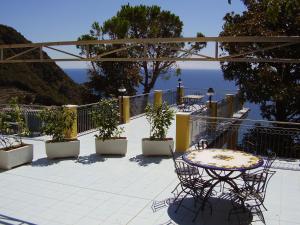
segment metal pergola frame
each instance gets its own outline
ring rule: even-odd
[[[0,45],[0,64],[14,63],[53,62],[78,61],[88,61],[92,62],[99,61],[123,61],[132,62],[145,61],[149,62],[158,61],[207,61],[230,62],[244,62],[257,63],[261,62],[280,63],[300,63],[299,55],[298,58],[259,58],[251,57],[251,54],[289,46],[292,46],[300,44],[300,37],[298,36],[265,37],[259,36],[246,36],[242,37],[217,37],[169,38],[134,39],[97,40],[79,41],[45,42],[41,43],[15,44],[8,44]],[[148,45],[164,45],[178,43],[202,43],[205,42],[215,42],[215,50],[212,56],[205,55],[192,52],[190,49],[173,49],[171,50],[187,53],[180,57],[166,57],[152,58],[145,55],[142,57],[135,57],[119,58],[109,57],[109,55],[118,52],[125,51],[131,48],[138,46],[142,47],[146,49]],[[265,43],[271,45],[263,48],[258,48],[252,51],[242,52],[232,55],[219,55],[219,43],[251,43],[255,44],[260,43]],[[90,45],[121,45],[121,47],[101,54],[96,56],[90,56],[90,54],[86,54],[87,56],[78,55],[64,50],[59,49],[56,47],[77,46],[83,46],[88,50]],[[73,57],[47,59],[43,58],[43,49],[50,49]],[[41,54],[35,59],[20,59],[20,57],[31,51],[37,50],[38,48]],[[22,51],[10,57],[5,57],[5,51],[10,50],[17,49],[22,47]]]

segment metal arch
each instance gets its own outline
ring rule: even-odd
[[[259,58],[251,57],[251,54],[258,52],[294,45],[300,44],[300,36],[281,37],[245,36],[243,37],[219,37],[169,38],[134,39],[97,40],[79,41],[46,42],[40,43],[16,44],[8,44],[0,45],[0,64],[9,63],[57,62],[72,61],[88,61],[92,62],[99,61],[115,61],[119,62],[124,61],[130,62],[145,61],[149,62],[156,61],[207,61],[230,62],[245,62],[256,63],[263,62],[286,63],[300,63],[300,58]],[[128,50],[129,48],[140,47],[148,48],[149,44],[154,45],[165,45],[171,50],[186,53],[175,57],[164,57],[154,58],[150,57],[145,54],[140,57],[114,58],[108,56],[114,53]],[[96,55],[79,56],[67,51],[62,50],[49,46],[85,46],[86,50],[91,45],[117,45],[121,45],[119,48]],[[238,54],[221,56],[222,54],[219,55],[219,43],[263,43],[274,44],[270,46],[250,51],[237,53]],[[178,49],[166,45],[177,43],[192,43],[208,42],[215,42],[215,51],[214,56],[210,56],[192,52],[191,49]],[[48,48],[72,57],[48,59],[43,58],[42,49],[44,48]],[[30,59],[20,59],[19,57],[24,55],[29,52],[39,48],[40,50],[39,57]],[[19,49],[24,48],[20,52],[5,59],[5,52],[10,49]]]

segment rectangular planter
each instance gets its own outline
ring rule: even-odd
[[[95,139],[95,143],[96,153],[99,154],[107,154],[122,155],[126,155],[127,151],[127,142],[128,142],[127,138],[121,138],[119,139],[112,139],[106,140],[104,141]]]
[[[3,169],[10,169],[17,166],[27,163],[32,162],[33,158],[33,145],[31,144],[27,144],[29,145],[24,146],[14,149],[8,151],[0,150],[0,168]]]
[[[164,155],[170,156],[171,155],[170,150],[170,146],[173,150],[174,148],[174,140],[170,138],[171,139],[159,140],[151,140],[148,138],[143,138],[142,141],[142,149],[143,155],[149,156],[151,155],[155,156]]]
[[[76,157],[78,157],[78,156],[80,152],[80,141],[78,140],[72,140],[74,141],[58,142],[49,142],[45,143],[45,145],[47,157],[51,159],[56,158]]]

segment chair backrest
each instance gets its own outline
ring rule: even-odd
[[[175,160],[176,162],[176,157],[171,146],[169,144],[169,150],[171,154],[174,164],[176,163]]]
[[[271,177],[277,172],[268,170],[269,171],[261,170],[251,174],[251,180],[248,180],[246,183],[247,190],[248,190],[253,194],[259,194],[260,198],[261,197],[260,201],[263,202],[265,198],[267,187]]]
[[[198,170],[188,164],[183,161],[175,161],[175,171],[181,184],[186,187],[191,187],[194,185],[195,179],[200,177],[200,174],[197,172]]]
[[[267,172],[269,170],[276,159],[277,158],[276,153],[272,151],[268,151],[267,154],[268,154],[264,164],[264,170]]]

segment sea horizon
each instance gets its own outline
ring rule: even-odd
[[[208,88],[212,87],[215,91],[216,95],[214,100],[220,100],[220,98],[224,97],[226,93],[236,91],[239,89],[235,84],[235,82],[226,80],[223,77],[223,73],[221,69],[181,69],[181,73],[180,77],[182,80],[182,85],[187,88],[198,90],[205,92]],[[62,68],[67,75],[76,83],[81,84],[88,81],[87,69],[83,68],[73,68],[75,69],[67,68]],[[177,87],[179,77],[172,75],[173,73],[171,70],[170,74],[170,78],[167,80],[161,78],[157,80],[156,84],[152,90],[162,90],[173,89]],[[259,120],[263,119],[260,114],[260,105],[248,102],[245,102],[244,106],[251,109],[248,115],[248,119],[255,119]],[[141,86],[137,88],[137,94],[142,93],[142,88]]]

